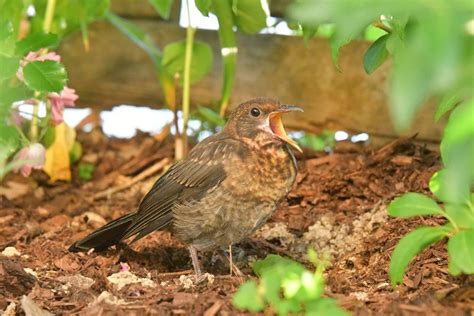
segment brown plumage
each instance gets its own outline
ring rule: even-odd
[[[223,131],[207,138],[193,148],[184,160],[176,162],[154,185],[139,205],[137,212],[119,218],[107,224],[71,246],[69,251],[86,251],[92,248],[99,251],[133,236],[135,241],[156,230],[170,229],[177,238],[189,245],[196,273],[201,273],[195,250],[207,250],[231,245],[250,235],[267,220],[276,208],[279,201],[284,198],[291,188],[296,175],[296,163],[288,144],[301,150],[286,134],[280,120],[281,113],[302,109],[297,107],[283,105],[272,99],[260,98],[243,103],[231,114],[228,122]]]

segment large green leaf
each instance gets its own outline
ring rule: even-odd
[[[453,273],[451,266],[455,266],[454,271],[457,272],[462,272],[468,274],[474,274],[474,228],[469,230],[465,230],[457,233],[451,237],[448,243],[448,251],[450,262],[450,269]]]
[[[38,49],[43,48],[54,48],[59,44],[59,40],[58,36],[52,33],[46,33],[41,32],[35,33],[29,35],[20,41],[16,45],[16,54],[22,56],[26,55],[28,52],[40,50]]]
[[[173,2],[173,0],[148,0],[148,1],[160,15],[162,18],[167,19],[169,18]]]
[[[191,83],[198,81],[210,71],[212,67],[212,50],[208,44],[200,41],[195,41],[193,44],[192,55],[192,59],[190,79]],[[167,72],[172,76],[178,74],[181,82],[182,82],[185,56],[186,45],[185,41],[170,43],[164,49],[163,54],[162,65]]]
[[[162,54],[160,50],[149,35],[149,34],[144,31],[138,27],[134,24],[116,15],[111,13],[107,13],[106,16],[109,22],[115,26],[119,30],[124,34],[137,45],[145,51],[155,63],[161,67],[161,62]]]
[[[47,60],[48,61],[38,61],[30,62],[25,66],[23,71],[24,73],[25,82],[31,89],[36,90],[42,92],[59,92],[63,89],[65,85],[67,80],[67,76],[66,71],[64,67],[61,63]]]
[[[266,16],[265,12],[262,7],[261,1],[249,0],[232,0],[232,8],[235,18],[235,23],[239,30],[245,33],[252,34],[256,33],[267,26],[266,21]]]
[[[445,128],[443,138],[441,144],[441,153],[443,161],[446,165],[450,165],[452,160],[456,161],[457,156],[461,154],[469,154],[470,158],[474,158],[472,149],[466,151],[464,147],[470,143],[468,142],[474,138],[474,98],[471,99],[464,102],[457,107],[451,114],[448,122]],[[470,159],[472,163],[474,160]]]
[[[445,178],[445,186],[449,191],[449,201],[461,204],[466,202],[466,190],[469,190],[474,180],[474,98],[472,98],[457,106],[451,114],[448,122],[445,128],[443,137],[440,148],[442,158],[448,172]]]
[[[404,236],[398,243],[391,257],[389,272],[390,279],[393,286],[402,282],[404,273],[408,265],[415,256],[432,244],[442,239],[448,235],[449,231],[448,227],[439,226],[437,227],[420,227]]]
[[[445,206],[446,213],[452,221],[456,224],[459,229],[474,229],[474,211],[473,204],[453,204],[447,203]]]
[[[417,193],[407,193],[392,201],[388,207],[388,211],[389,215],[396,217],[408,217],[428,215],[443,215],[443,210],[437,204],[434,200],[430,198],[425,195]]]
[[[390,35],[388,34],[377,39],[369,48],[366,52],[364,56],[364,67],[365,71],[369,74],[373,73],[376,69],[382,65],[388,57],[389,53],[386,47],[386,42]]]
[[[0,55],[0,69],[2,69],[0,72],[0,81],[1,81],[12,78],[16,73],[19,67],[20,58],[16,57],[4,57]]]
[[[429,182],[429,187],[431,192],[441,201],[446,203],[461,204],[468,204],[470,200],[470,189],[469,185],[460,186],[452,184],[457,182],[456,181],[457,174],[452,171],[452,169],[443,169],[433,174],[433,175]]]

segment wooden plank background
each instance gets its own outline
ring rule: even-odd
[[[253,97],[264,96],[277,98],[284,102],[303,106],[306,112],[289,117],[286,124],[294,128],[302,128],[317,132],[325,128],[346,130],[352,132],[367,132],[374,137],[391,138],[398,136],[391,123],[387,102],[387,83],[390,65],[387,63],[370,76],[364,73],[362,62],[363,55],[370,44],[364,41],[356,41],[343,48],[340,54],[340,65],[343,72],[338,72],[332,64],[328,41],[324,39],[315,39],[306,46],[301,38],[266,34],[248,35],[238,34],[239,54],[234,92],[231,100],[232,106]],[[69,73],[70,86],[76,89],[80,96],[80,105],[99,109],[108,108],[118,104],[129,104],[159,107],[163,106],[163,97],[150,60],[145,53],[107,22],[99,22],[92,25],[89,32],[91,45],[90,51],[86,53],[82,46],[80,34],[75,34],[62,44],[60,52]],[[222,65],[217,33],[213,31],[198,30],[196,39],[209,43],[213,47],[214,63],[212,72],[201,81],[192,87],[191,96],[193,105],[204,105],[215,104],[220,97]],[[185,38],[185,30],[179,27],[176,22],[162,21],[157,18],[144,17],[141,13],[129,11],[142,16],[132,21],[151,34],[160,48],[168,43]],[[434,103],[426,105],[418,114],[412,129],[405,134],[417,133],[420,140],[439,141],[443,124],[434,124]],[[127,15],[123,8],[117,10],[123,15]]]

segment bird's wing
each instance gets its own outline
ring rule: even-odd
[[[136,214],[133,222],[128,229],[124,239],[137,234],[135,241],[154,231],[162,228],[170,224],[173,218],[172,209],[175,204],[201,199],[208,191],[224,180],[226,176],[223,165],[223,162],[234,149],[238,141],[227,138],[223,139],[209,137],[211,139],[203,141],[192,150],[187,158],[174,164],[154,185],[150,191],[143,199]]]

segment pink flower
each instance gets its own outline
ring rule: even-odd
[[[13,160],[17,162],[23,162],[25,163],[13,170],[16,172],[20,171],[21,174],[26,177],[30,175],[32,169],[41,169],[45,162],[45,149],[43,145],[39,143],[35,143],[21,149],[15,156]]]
[[[75,107],[75,102],[78,98],[78,96],[75,92],[75,90],[67,87],[63,87],[65,88],[59,93],[49,93],[48,96],[52,106],[52,119],[54,124],[60,124],[63,120],[63,115],[64,107]]]
[[[20,63],[20,67],[17,72],[17,78],[21,80],[22,82],[24,79],[23,72],[23,68],[25,67],[28,62],[37,61],[42,61],[49,60],[59,62],[60,60],[60,55],[59,55],[54,52],[50,52],[45,54],[43,53],[47,50],[45,49],[41,49],[35,52],[30,52],[22,59]]]
[[[118,263],[120,264],[120,272],[126,272],[130,271],[130,266],[126,263],[122,262]]]

